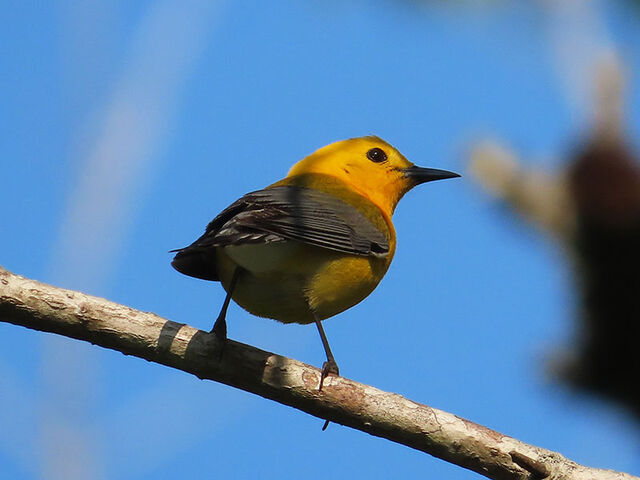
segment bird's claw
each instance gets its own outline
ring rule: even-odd
[[[225,346],[227,338],[227,327],[225,319],[218,318],[215,323],[210,333],[214,335],[217,343],[219,344],[218,350],[219,352],[218,357],[218,361],[221,361]]]
[[[323,365],[320,382],[319,390],[322,390],[324,380],[329,374],[333,374],[339,376],[339,369],[337,363],[333,360],[327,360]],[[330,421],[326,420],[322,428],[322,431],[325,431],[330,423]]]
[[[339,369],[337,363],[333,360],[327,360],[323,365],[322,369],[320,382],[319,386],[319,390],[322,390],[324,380],[329,374],[333,374],[339,377]]]

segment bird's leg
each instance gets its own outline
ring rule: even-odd
[[[329,345],[328,341],[320,320],[315,312],[313,312],[314,318],[315,323],[318,329],[325,352],[327,357],[327,361],[323,365],[320,382],[319,389],[321,391],[323,384],[324,380],[329,373],[339,375],[339,369]]]
[[[319,387],[321,391],[324,380],[329,373],[339,375],[339,369],[329,345],[328,341],[320,320],[315,312],[313,312],[315,323],[318,329],[325,352],[327,357],[327,361],[323,365]],[[322,431],[325,431],[330,423],[327,419],[322,427]]]
[[[227,339],[227,334],[226,315],[229,304],[240,273],[240,268],[236,267],[232,276],[228,291],[219,314],[210,333],[212,333],[223,342]]]

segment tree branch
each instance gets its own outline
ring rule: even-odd
[[[319,392],[320,370],[292,359],[229,340],[222,349],[214,336],[186,325],[170,321],[151,313],[138,311],[131,308],[77,292],[58,288],[18,276],[0,267],[0,321],[78,339],[185,371],[203,379],[214,380],[296,408],[312,415],[338,423],[414,448],[494,479],[579,479],[626,480],[636,478],[624,473],[590,468],[575,463],[554,452],[527,444],[446,412],[438,410],[342,377],[329,376]]]

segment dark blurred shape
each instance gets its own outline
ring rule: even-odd
[[[594,121],[587,140],[571,154],[565,171],[552,174],[523,167],[514,155],[496,142],[483,142],[472,150],[470,168],[480,183],[543,231],[559,241],[573,262],[578,310],[574,340],[569,352],[555,354],[551,362],[551,372],[555,377],[577,389],[606,398],[626,407],[640,420],[640,166],[636,155],[624,139],[622,123],[624,74],[622,65],[617,58],[608,58],[596,69]]]
[[[578,337],[572,359],[562,365],[558,373],[573,385],[618,401],[630,408],[640,418],[640,168],[628,147],[617,137],[597,137],[593,141],[578,151],[568,169],[568,186],[577,214],[574,234],[570,240],[575,257],[577,278],[581,307]]]

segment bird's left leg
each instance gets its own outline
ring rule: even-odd
[[[241,270],[239,266],[235,268],[227,293],[220,312],[210,333],[212,333],[222,341],[226,340],[227,336],[226,313],[235,287]]]
[[[323,365],[320,382],[319,389],[321,391],[323,384],[324,380],[329,373],[339,375],[339,369],[329,345],[328,341],[320,320],[315,312],[313,312],[314,320],[319,332],[324,349],[327,357],[327,361]]]
[[[323,365],[319,387],[319,390],[322,390],[324,380],[329,373],[339,375],[339,369],[329,345],[328,341],[320,320],[315,312],[313,312],[315,323],[318,329],[325,352],[327,357],[327,361]],[[326,420],[322,428],[322,431],[326,430],[331,421]]]

